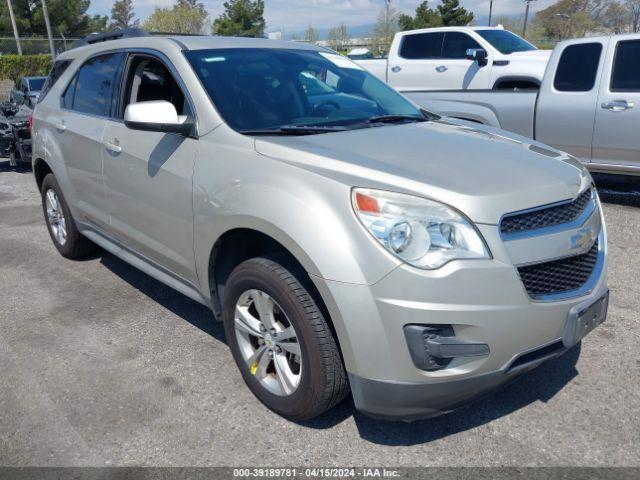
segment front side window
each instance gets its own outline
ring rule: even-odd
[[[445,32],[442,53],[442,58],[449,59],[466,59],[466,51],[469,49],[480,49],[482,48],[475,40],[465,33],[455,32]]]
[[[220,114],[231,127],[239,131],[267,129],[281,129],[285,127],[331,126],[344,128],[365,123],[372,118],[386,115],[403,116],[401,120],[425,121],[423,113],[405,98],[350,60],[334,53],[309,50],[283,49],[248,49],[235,49],[198,50],[186,52],[186,56]]]
[[[434,33],[426,33],[406,35],[403,37],[400,52],[400,57],[407,59],[428,59],[441,58],[442,52],[442,47],[444,35],[442,32],[436,32]]]
[[[124,53],[113,53],[92,58],[83,65],[63,96],[63,106],[78,112],[106,117],[110,115],[111,106],[114,89],[118,79],[124,57]]]
[[[507,30],[487,29],[489,30],[476,30],[477,33],[487,41],[502,54],[510,54],[516,52],[538,50],[535,46],[531,44],[517,35]]]
[[[167,67],[160,60],[145,55],[133,57],[128,68],[129,74],[126,83],[124,101],[120,114],[122,118],[126,106],[131,103],[160,100],[164,100],[173,104],[177,111],[178,115],[190,115],[191,113],[182,90]]]
[[[620,41],[617,46],[616,51],[610,88],[611,92],[640,92],[640,40],[632,40],[628,41]]]
[[[554,88],[559,91],[570,92],[586,92],[592,90],[595,84],[599,64],[602,50],[602,44],[598,43],[584,43],[567,46],[562,53],[558,65],[554,81]]]

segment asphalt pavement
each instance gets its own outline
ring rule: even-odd
[[[30,171],[15,171],[0,159],[0,465],[79,466],[287,466],[640,466],[640,179],[599,178],[609,234],[611,304],[607,322],[589,335],[579,347],[535,370],[512,385],[464,409],[436,419],[409,424],[378,422],[355,412],[350,399],[316,421],[301,423],[288,422],[263,407],[245,387],[225,344],[223,329],[205,308],[104,252],[83,261],[67,261],[56,252],[45,229],[38,191]]]

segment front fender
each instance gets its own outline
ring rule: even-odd
[[[224,233],[237,228],[253,229],[273,238],[289,250],[310,275],[339,282],[358,284],[374,284],[401,263],[389,254],[365,231],[353,212],[350,199],[351,187],[313,172],[257,154],[252,146],[239,149],[226,142],[220,142],[212,148],[210,142],[202,142],[203,150],[196,163],[194,174],[194,218],[196,267],[203,292],[209,298],[208,272],[210,255],[215,243]],[[210,152],[216,152],[213,159]]]

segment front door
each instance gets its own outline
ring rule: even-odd
[[[609,47],[608,58],[612,58],[612,68],[604,72],[602,79],[596,112],[596,119],[593,139],[592,162],[603,164],[613,164],[640,168],[640,137],[638,133],[640,129],[640,39],[611,41]]]
[[[192,282],[196,280],[194,261],[193,240],[192,174],[198,147],[198,139],[171,133],[150,132],[128,129],[121,120],[125,107],[130,103],[158,100],[166,100],[172,102],[180,115],[192,115],[192,107],[186,99],[182,89],[165,63],[159,59],[145,54],[131,56],[128,63],[126,80],[123,90],[123,100],[118,118],[107,122],[103,137],[102,154],[112,233],[118,239],[138,253],[182,278]]]

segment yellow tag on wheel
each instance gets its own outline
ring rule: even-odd
[[[250,371],[252,375],[255,375],[258,367],[258,363],[256,362],[254,362],[250,367]]]

